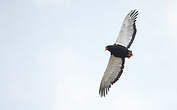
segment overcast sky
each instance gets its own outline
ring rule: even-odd
[[[85,0],[1,0],[0,3],[0,88],[0,110],[116,110],[177,110],[177,64],[176,66],[177,58],[177,0]],[[131,47],[134,56],[126,60],[124,71],[119,81],[112,86],[109,93],[105,98],[101,98],[98,93],[99,85],[109,59],[109,52],[104,51],[105,46],[114,43],[117,37],[121,25],[124,18],[131,9],[137,9],[139,13],[137,20],[137,33],[134,41]]]

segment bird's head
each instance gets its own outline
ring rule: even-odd
[[[111,45],[109,45],[105,47],[105,52],[106,50],[110,51],[113,46]]]

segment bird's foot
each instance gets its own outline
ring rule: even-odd
[[[129,59],[132,55],[133,57],[133,54],[131,50],[129,50],[128,53],[128,57]]]

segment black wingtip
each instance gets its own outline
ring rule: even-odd
[[[101,97],[104,97],[108,94],[109,88],[100,88],[99,93]]]
[[[135,19],[136,19],[138,14],[139,14],[137,10],[135,9],[131,11],[130,17],[134,18]]]

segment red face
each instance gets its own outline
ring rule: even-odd
[[[108,50],[107,46],[106,48],[105,46],[105,51]]]

